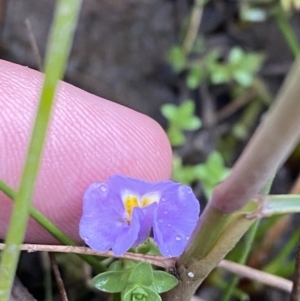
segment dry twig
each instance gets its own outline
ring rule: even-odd
[[[103,252],[99,252],[86,247],[65,246],[57,245],[47,245],[27,244],[23,244],[20,246],[20,250],[30,252],[43,251],[61,253],[70,253],[90,255],[105,257],[116,257],[112,251]],[[148,262],[151,264],[162,267],[166,269],[175,269],[175,258],[167,258],[159,256],[139,254],[135,253],[125,253],[118,257],[120,258],[129,259],[139,261]],[[0,250],[4,248],[5,244],[0,243]]]
[[[292,282],[289,280],[261,271],[242,265],[230,261],[224,260],[222,260],[219,265],[218,267],[222,268],[226,270],[252,280],[257,281],[263,284],[267,285],[289,292],[291,292],[292,288]]]
[[[62,301],[68,301],[68,299],[64,285],[63,281],[61,277],[59,269],[55,259],[55,255],[50,253],[49,254],[50,260],[54,276],[58,287],[59,293],[61,297]]]

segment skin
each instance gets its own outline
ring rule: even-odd
[[[49,218],[69,236],[79,242],[78,225],[82,210],[82,195],[90,183],[106,181],[108,175],[121,174],[150,181],[159,181],[169,178],[171,170],[171,149],[167,138],[161,127],[152,119],[144,115],[99,97],[92,95],[69,84],[62,82],[59,87],[46,142],[42,161],[33,199],[33,205]],[[38,101],[43,79],[41,73],[28,68],[0,60],[0,178],[16,190],[19,184]],[[34,221],[30,220],[24,241],[32,243],[56,243],[54,239]],[[4,239],[12,207],[12,202],[0,191],[0,237]]]

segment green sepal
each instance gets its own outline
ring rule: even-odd
[[[131,269],[137,264],[136,261],[127,259],[120,259],[115,261],[109,266],[108,270],[111,271],[124,271],[126,269]]]
[[[125,289],[129,275],[130,275],[131,269],[126,269],[128,270],[120,271],[110,271],[102,273],[94,277],[92,281],[93,285],[98,289],[105,292],[113,293],[117,293],[122,291]]]
[[[140,262],[134,267],[129,277],[128,282],[130,284],[138,284],[146,286],[150,286],[152,284],[153,280],[153,273],[152,266],[148,263],[144,262]]]
[[[142,285],[134,285],[136,286],[126,288],[126,289],[123,295],[122,301],[162,301],[160,296],[154,291],[149,288]]]
[[[172,275],[166,272],[162,271],[153,271],[153,282],[150,287],[150,289],[151,289],[157,293],[162,293],[170,290],[178,284],[178,279]]]
[[[156,255],[161,256],[161,254],[157,246],[151,239],[147,239],[144,243],[140,245],[136,248],[136,252],[141,254],[145,254]]]

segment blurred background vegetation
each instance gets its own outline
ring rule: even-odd
[[[83,5],[67,70],[64,80],[83,89],[146,114],[157,120],[165,128],[173,148],[173,179],[192,186],[203,207],[211,195],[213,188],[229,174],[230,169],[271,103],[294,59],[299,53],[300,23],[299,0],[245,0],[241,1],[219,0],[84,0]],[[48,31],[53,17],[54,1],[40,0],[1,0],[0,5],[0,58],[36,69],[40,69],[38,57],[31,46],[33,37],[42,57],[44,56]],[[273,217],[261,222],[247,264],[255,268],[288,278],[293,274],[294,256],[299,235],[299,216]],[[35,254],[23,254],[18,271],[19,278],[37,299],[50,301],[59,298],[56,286],[52,281],[46,257]],[[92,289],[90,283],[91,270],[73,255],[58,255],[57,260],[61,269],[70,300],[107,300],[107,296]],[[298,179],[300,156],[299,146],[275,177],[272,193],[300,193]],[[288,295],[242,278],[234,294],[235,300],[288,300]],[[197,292],[205,300],[220,300],[231,276],[220,269],[216,269]],[[239,261],[242,242],[227,257],[234,261]]]

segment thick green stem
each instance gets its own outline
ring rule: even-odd
[[[220,236],[221,229],[231,217],[225,217],[240,209],[261,190],[290,153],[299,140],[300,126],[300,103],[299,99],[300,91],[300,59],[298,59],[293,66],[287,77],[283,86],[278,94],[277,99],[259,127],[227,179],[217,186],[210,201],[204,211],[187,249],[178,262],[178,272],[181,280],[179,285],[164,296],[164,301],[178,300],[188,301],[206,276],[233,247],[250,225],[245,218],[239,222],[244,222],[244,229],[235,222],[233,227],[228,226]],[[214,246],[210,251],[205,245],[205,240],[209,240],[209,247]],[[205,232],[201,229],[201,225],[210,225]],[[221,240],[225,237],[224,245],[220,247]],[[219,246],[218,254],[212,255]],[[190,275],[197,275],[191,279]],[[202,248],[206,248],[203,253]],[[225,234],[230,235],[231,239]],[[202,256],[207,253],[203,259]]]
[[[5,301],[9,300],[11,290],[20,252],[19,247],[23,240],[30,211],[30,206],[34,190],[35,181],[37,177],[45,139],[57,83],[62,76],[64,72],[74,33],[80,8],[81,0],[60,0],[57,5],[47,53],[45,71],[46,74],[39,105],[31,139],[23,172],[20,185],[15,197],[15,202],[12,213],[6,238],[6,245],[2,253],[0,269],[0,300]]]
[[[235,165],[229,177],[214,190],[212,198],[209,205],[215,207],[224,212],[230,213],[240,209],[264,187],[267,181],[284,161],[293,149],[299,139],[300,127],[300,103],[299,99],[300,91],[300,59],[298,59],[293,66],[285,81],[283,86],[278,95],[277,99],[266,116],[247,146],[241,157]]]
[[[239,253],[239,259],[237,262],[240,264],[245,264],[247,260],[251,250],[255,237],[259,227],[259,220],[257,220],[250,228],[248,232],[246,234],[244,238],[244,241],[240,244]],[[238,275],[233,275],[227,286],[226,290],[225,290],[223,295],[221,301],[228,301],[230,300],[235,288],[237,285],[240,278]],[[270,191],[274,179],[274,175],[272,177],[264,188],[262,192],[264,194],[268,194]]]
[[[238,263],[243,264],[245,264],[250,252],[259,224],[259,220],[256,220],[254,224],[250,227],[249,231],[247,232],[245,236],[245,240],[243,243],[243,248],[240,253],[240,257]],[[229,301],[240,278],[238,275],[234,275],[231,279],[227,284],[227,287],[225,291],[222,296],[221,301]]]
[[[193,260],[197,259],[201,259],[205,257],[215,244],[217,240],[228,224],[230,220],[231,216],[229,214],[223,213],[219,210],[210,206],[209,210],[206,210],[201,217],[196,229],[190,239],[193,243],[189,247],[184,253],[179,261],[188,262],[192,255],[192,254],[196,254],[196,257],[193,258]],[[211,235],[207,235],[208,232]]]

